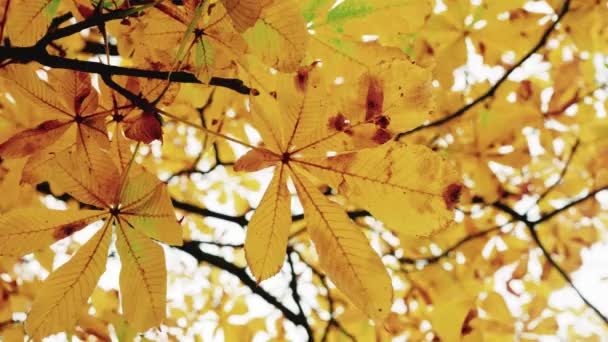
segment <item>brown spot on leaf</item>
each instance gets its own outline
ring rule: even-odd
[[[301,91],[305,91],[306,89],[309,78],[309,68],[307,67],[302,67],[298,69],[297,73],[294,78],[295,84],[297,89]]]
[[[517,91],[517,97],[525,101],[529,100],[531,97],[533,92],[532,88],[532,84],[530,80],[525,80],[521,82],[520,83],[520,84]]]
[[[299,67],[295,76],[294,77],[294,82],[297,89],[303,92],[307,89],[310,79],[310,74],[313,70],[313,69],[321,62],[317,60],[306,66]],[[313,82],[313,87],[315,88],[317,87]]]
[[[58,120],[50,120],[43,122],[36,127],[36,129],[42,130],[45,131],[51,130],[61,126],[63,124]]]
[[[512,10],[510,13],[510,15],[509,20],[512,21],[525,18],[525,17],[529,16],[528,12],[522,8],[517,8],[519,9]]]
[[[375,118],[375,124],[381,128],[386,129],[390,123],[390,118],[389,118],[385,116],[379,116]]]
[[[383,112],[383,104],[384,98],[383,89],[382,85],[378,79],[371,78],[368,87],[367,95],[366,100],[366,120],[369,121]]]
[[[349,120],[341,113],[339,113],[334,117],[329,118],[328,123],[329,128],[338,131],[342,131],[349,130],[351,126]]]
[[[462,185],[458,183],[454,183],[449,185],[443,193],[442,195],[447,209],[452,210],[459,201],[461,193],[462,193]]]
[[[479,51],[482,56],[485,55],[486,47],[484,43],[483,42],[479,42],[478,45]]]
[[[65,225],[64,225],[57,229],[53,234],[53,238],[58,241],[72,235],[74,233],[86,226],[86,222],[82,221],[78,221]]]
[[[354,153],[344,153],[342,154],[338,154],[334,156],[327,158],[329,159],[336,165],[350,165],[356,157]]]
[[[471,321],[477,317],[477,310],[473,308],[473,309],[469,310],[461,328],[461,335],[464,336],[469,334],[473,331],[473,327],[470,325]]]
[[[372,140],[379,144],[383,144],[390,140],[392,138],[392,134],[386,130],[382,128],[378,128],[373,137],[372,136]]]
[[[212,14],[212,12],[216,5],[215,3],[211,4],[210,4],[207,10],[207,14],[210,15]]]
[[[434,56],[434,50],[432,46],[426,42],[425,43],[425,49],[428,54],[432,56],[433,54]]]
[[[269,94],[274,98],[276,99],[277,98],[277,94],[276,91],[271,91]]]

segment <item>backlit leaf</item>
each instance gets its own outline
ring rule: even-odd
[[[111,220],[107,220],[101,229],[85,244],[79,250],[70,260],[55,271],[45,280],[44,284],[34,302],[25,324],[27,333],[37,339],[72,328],[81,314],[88,299],[96,285],[99,278],[105,270],[107,253],[111,240]]]
[[[253,27],[250,28],[243,34],[248,43],[250,52],[261,57],[264,62],[275,69],[282,71],[294,71],[299,65],[304,55],[308,36],[304,20],[299,10],[297,2],[291,0],[275,1],[263,9],[260,18]]]
[[[33,209],[16,209],[0,216],[0,255],[21,256],[43,248],[53,243],[71,235],[85,227],[89,224],[100,219],[105,213],[101,211],[93,210],[55,210]]]
[[[284,163],[276,166],[273,178],[247,227],[247,233],[245,243],[245,253],[248,265],[258,282],[271,277],[279,271],[284,261],[288,238],[289,228],[291,224],[291,202],[287,188],[287,171]]]
[[[452,210],[458,201],[461,187],[458,183],[458,177],[446,160],[426,147],[415,145],[410,146],[392,142],[373,149],[366,149],[321,159],[297,160],[301,165],[356,202],[391,227],[406,235],[428,235],[434,231],[446,228],[452,220],[453,215]]]
[[[129,325],[138,331],[145,331],[160,324],[165,319],[166,303],[166,289],[167,279],[164,253],[163,248],[141,233],[119,221],[117,227],[117,248],[121,261],[120,285],[123,311]]]
[[[144,234],[154,239],[173,245],[182,245],[182,230],[176,219],[174,210],[165,184],[161,182],[154,176],[148,173],[144,172],[128,182],[119,200],[121,207],[120,219],[122,224],[138,230]]]
[[[369,242],[360,229],[353,223],[339,206],[326,198],[307,178],[297,167],[292,175],[305,211],[307,223],[307,229],[315,245],[321,266],[340,290],[344,292],[355,305],[370,317],[382,321],[390,312],[392,300],[392,289],[391,280],[377,253],[370,247]]]

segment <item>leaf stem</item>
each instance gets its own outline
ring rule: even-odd
[[[239,140],[218,132],[209,129],[200,124],[194,123],[170,113],[162,109],[156,109],[161,114],[178,122],[182,123],[200,130],[207,134],[215,136],[241,145],[249,148],[254,149],[260,150],[260,148]]]

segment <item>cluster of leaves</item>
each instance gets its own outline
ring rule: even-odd
[[[564,331],[570,339],[605,335],[608,320],[594,301],[577,287],[569,274],[584,267],[583,254],[588,249],[599,248],[608,215],[597,197],[607,188],[608,139],[605,100],[608,4],[601,1],[341,0],[90,1],[0,0],[0,122],[0,187],[13,198],[0,199],[1,332],[7,339],[42,338],[60,332],[103,339],[168,336],[178,338],[222,335],[227,340],[248,339],[259,333],[278,339],[302,337],[301,326],[309,339],[382,339],[401,335],[413,340],[530,340]],[[551,299],[566,284],[586,307],[565,307]],[[255,296],[276,309],[275,324],[256,315]],[[584,317],[592,328],[584,331],[572,325],[571,315]],[[102,284],[107,264],[110,275],[120,269],[117,285]],[[284,288],[290,295],[285,301],[272,287]],[[193,267],[177,250],[197,260]],[[233,317],[246,315],[245,324],[234,323]],[[212,329],[200,330],[199,324],[210,321]],[[535,59],[540,72],[525,63]]]

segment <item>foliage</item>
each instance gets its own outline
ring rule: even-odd
[[[6,340],[40,339],[58,333],[83,339],[202,339],[249,340],[258,336],[274,340],[387,340],[398,335],[416,341],[534,340],[558,334],[566,339],[598,340],[608,335],[606,309],[597,293],[606,274],[583,275],[590,269],[589,255],[603,253],[607,218],[608,123],[605,109],[608,53],[608,2],[581,0],[419,0],[310,0],[110,1],[0,0],[0,187],[5,195],[0,200],[0,332]]]

